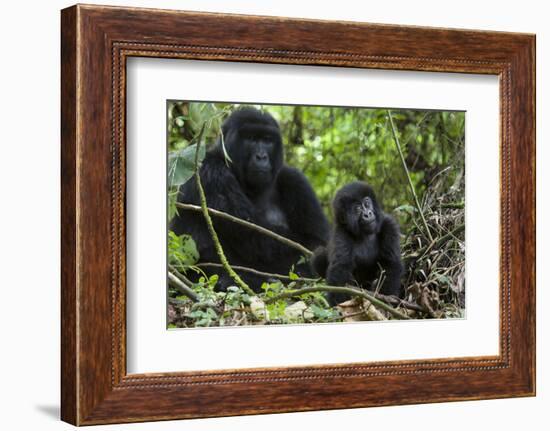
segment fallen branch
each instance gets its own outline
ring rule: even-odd
[[[318,283],[321,278],[308,278],[304,277],[292,278],[288,276],[280,274],[272,273],[256,270],[252,268],[241,266],[237,266],[233,265],[232,268],[238,271],[248,272],[257,275],[279,279],[283,279],[303,283]],[[426,310],[419,305],[401,299],[394,296],[385,295],[379,293],[375,293],[374,296],[390,305],[400,306],[404,308],[420,312],[426,312]],[[194,266],[203,267],[208,267],[223,268],[223,265],[216,263],[206,262],[197,264]]]
[[[265,303],[272,303],[279,300],[316,292],[325,292],[342,293],[361,297],[371,302],[375,307],[383,309],[395,317],[404,320],[408,320],[411,318],[403,314],[391,306],[365,291],[350,287],[334,286],[318,284],[316,285],[293,290],[289,290],[266,300]]]
[[[183,283],[180,279],[170,272],[168,272],[168,280],[170,284],[174,287],[181,293],[189,298],[194,302],[199,302],[199,297],[190,287]]]
[[[288,246],[298,250],[307,257],[312,257],[313,252],[300,244],[276,233],[268,229],[250,222],[231,215],[227,213],[210,208],[206,208],[209,214],[217,217],[225,219],[261,233],[274,239]],[[201,212],[203,211],[201,207],[196,205],[177,202],[176,207],[183,209]]]
[[[251,295],[255,294],[253,291],[240,277],[231,267],[226,257],[216,232],[214,228],[213,223],[208,210],[205,193],[201,181],[199,169],[199,163],[198,156],[205,125],[203,124],[198,136],[195,158],[195,174],[202,212],[216,250],[221,263],[228,274],[235,282],[240,287],[246,292]]]
[[[171,272],[185,284],[188,285],[192,285],[193,283],[192,281],[188,279],[185,275],[179,272],[173,265],[169,264],[168,263],[168,267],[170,271]]]
[[[425,218],[417,196],[404,156],[402,150],[392,117],[391,110],[387,110],[388,116],[390,123],[393,137],[405,172],[408,180],[409,186],[415,202],[415,204],[420,215],[427,235],[430,241],[433,241],[433,238],[429,229],[427,222]]]
[[[427,311],[420,305],[413,303],[409,302],[394,296],[386,295],[377,293],[379,294],[374,295],[379,299],[391,305],[403,307],[403,308],[424,313]]]

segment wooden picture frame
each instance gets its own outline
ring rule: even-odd
[[[78,5],[62,10],[61,42],[62,172],[62,239],[61,416],[64,421],[80,425],[360,407],[535,395],[535,35],[356,23]],[[126,369],[125,274],[125,63],[130,56],[309,65],[323,65],[381,69],[492,74],[500,77],[501,194],[500,199],[500,352],[498,356],[449,358],[355,364],[127,375]]]

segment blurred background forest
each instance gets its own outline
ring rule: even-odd
[[[402,233],[402,254],[407,268],[403,281],[409,304],[393,304],[406,314],[416,318],[428,318],[463,317],[465,298],[464,237],[465,116],[464,112],[305,106],[269,105],[248,105],[269,112],[279,123],[283,140],[286,163],[299,169],[306,175],[320,200],[327,216],[332,219],[331,202],[335,192],[345,184],[358,180],[366,181],[373,186],[384,209],[398,220]],[[192,175],[192,155],[189,146],[204,125],[203,141],[207,148],[215,143],[220,133],[222,121],[241,104],[169,101],[168,106],[168,215],[171,219],[176,212],[175,201],[178,187]],[[172,307],[172,326],[195,326],[197,321],[184,316],[185,311]],[[332,311],[331,318],[345,320],[345,310]],[[316,318],[309,319],[303,321],[324,321]],[[369,320],[365,314],[360,320]]]

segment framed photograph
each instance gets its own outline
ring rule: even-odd
[[[535,395],[535,35],[81,5],[62,10],[62,347],[62,420],[81,425],[527,396]]]

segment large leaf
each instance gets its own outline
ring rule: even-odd
[[[172,187],[177,187],[186,182],[194,175],[195,169],[195,162],[196,144],[193,144],[178,151],[174,152],[169,155],[168,166],[168,171],[169,185]],[[205,146],[201,145],[199,152],[199,163],[205,158]]]
[[[199,253],[194,241],[190,235],[184,234],[179,236],[169,230],[169,238],[168,245],[169,259],[170,263],[180,266],[194,265],[199,259]]]

